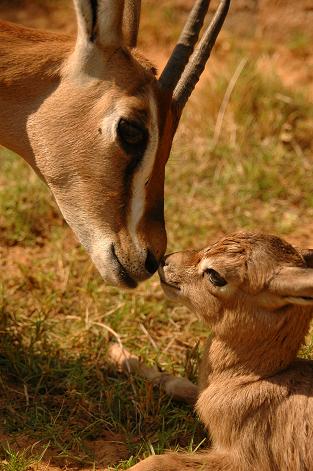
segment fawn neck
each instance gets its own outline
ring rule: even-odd
[[[229,313],[225,314],[237,320],[225,334],[223,325],[224,321],[214,329],[214,336],[207,353],[208,370],[209,374],[218,375],[224,372],[236,375],[247,375],[256,378],[271,376],[287,367],[294,360],[308,330],[311,318],[311,313],[301,307],[290,307],[284,312],[272,312],[273,316],[276,316],[275,323],[265,323],[261,326],[256,324],[248,325],[243,320],[242,325],[236,325],[244,316],[237,312],[239,316]],[[253,312],[253,317],[263,316],[264,312]]]

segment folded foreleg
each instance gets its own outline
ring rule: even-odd
[[[135,356],[131,354],[125,349],[118,344],[112,344],[109,350],[109,359],[122,371],[137,375],[151,382],[156,385],[160,385],[165,392],[176,400],[180,400],[194,405],[198,396],[198,387],[186,378],[179,377],[169,374],[161,372],[156,367],[149,367]]]
[[[172,453],[161,455],[151,456],[135,465],[128,470],[133,471],[241,471],[239,469],[229,455],[216,451],[203,453],[189,454]]]

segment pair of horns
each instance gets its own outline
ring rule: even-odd
[[[230,0],[221,0],[213,19],[206,29],[196,48],[202,26],[210,4],[210,0],[196,0],[178,41],[160,77],[159,81],[162,88],[172,94],[174,103],[177,107],[179,115],[200,78],[225,19],[230,5]],[[90,40],[102,39],[104,44],[119,45],[123,43],[130,47],[136,47],[140,20],[141,0],[74,0],[75,6],[78,13],[79,27]]]
[[[211,52],[228,12],[230,4],[230,0],[221,0],[214,16],[204,33],[195,50],[194,49],[197,42],[210,4],[210,0],[197,0],[194,5],[176,46],[160,77],[160,83],[163,88],[172,92],[174,101],[180,114],[197,83],[198,82],[208,60]]]
[[[194,49],[197,42],[210,4],[210,0],[196,0],[181,34],[177,44],[174,49],[160,77],[159,81],[162,88],[173,94],[173,99],[179,110],[179,115],[187,101],[201,76],[228,12],[230,4],[230,0],[221,0],[218,8],[212,20],[206,29],[196,49]],[[134,47],[137,42],[140,14],[140,2],[128,0],[125,4],[125,11],[124,18],[129,19],[128,27],[130,32],[127,37],[133,40],[128,42]]]

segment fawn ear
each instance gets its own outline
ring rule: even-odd
[[[301,254],[304,259],[306,263],[307,267],[312,268],[313,268],[313,249],[304,249],[306,250],[301,250]]]
[[[78,28],[77,39],[77,45],[82,48],[87,48],[91,43],[96,43],[106,48],[113,47],[117,47],[121,46],[123,37],[122,30],[122,25],[124,5],[124,0],[74,0],[75,9],[76,11]]]
[[[289,303],[301,305],[313,305],[313,268],[283,267],[278,274],[275,275],[270,282],[269,287],[270,292],[282,298]]]

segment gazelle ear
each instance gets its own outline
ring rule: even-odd
[[[137,40],[140,20],[141,4],[141,0],[125,0],[124,5],[123,24],[123,28],[124,42],[128,47],[133,48],[137,46]]]
[[[124,4],[124,0],[74,0],[75,9],[77,14],[78,32],[77,43],[81,45],[84,44],[96,43],[106,48],[111,47],[119,47],[122,43],[122,24]]]
[[[309,268],[283,267],[279,273],[272,278],[269,285],[269,291],[274,294],[282,298],[289,303],[301,305],[313,305],[313,269]]]
[[[304,259],[306,263],[307,267],[312,268],[313,268],[313,249],[304,249],[306,250],[301,250],[301,254]]]

